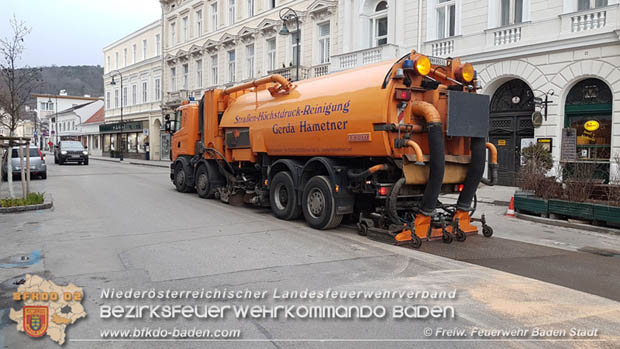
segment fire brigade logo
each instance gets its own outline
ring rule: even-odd
[[[23,324],[25,333],[32,337],[41,337],[47,332],[48,326],[49,315],[48,310],[48,306],[23,306],[23,316],[24,320]]]

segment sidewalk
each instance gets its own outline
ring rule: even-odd
[[[517,187],[503,186],[488,186],[481,183],[476,193],[478,202],[503,206],[508,206],[515,192],[518,188]],[[453,194],[442,195],[440,198],[443,197],[452,199],[456,200],[458,198],[458,194]]]
[[[94,156],[90,155],[89,158],[91,160],[105,161],[112,162],[127,164],[137,165],[150,166],[166,168],[169,168],[170,164],[170,160],[150,160],[136,159],[126,158],[121,162],[118,158],[114,158]]]

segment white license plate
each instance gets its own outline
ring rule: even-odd
[[[429,59],[432,65],[447,66],[447,59],[438,57],[430,56],[428,56]]]

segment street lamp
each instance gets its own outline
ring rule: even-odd
[[[123,133],[124,129],[123,112],[123,78],[121,72],[117,70],[116,70],[112,73],[117,72],[120,77],[120,117],[121,131],[120,135],[121,139],[120,150],[120,161],[123,161],[124,143],[124,138]],[[114,86],[116,83],[114,77],[114,75],[112,75],[112,80],[110,84]]]
[[[59,135],[58,122],[58,98],[57,94],[55,97],[56,102],[55,105],[55,116],[54,120],[55,126],[55,142],[57,146],[59,144],[58,139]],[[52,103],[51,96],[48,100],[48,106]]]
[[[299,81],[300,56],[300,43],[301,29],[299,23],[299,18],[297,14],[293,9],[289,7],[285,7],[280,10],[279,15],[280,19],[283,21],[283,25],[279,33],[280,35],[287,36],[291,33],[290,32],[287,26],[287,21],[295,18],[296,22],[297,35],[296,40],[296,81]],[[290,10],[290,13],[286,14],[283,13]]]

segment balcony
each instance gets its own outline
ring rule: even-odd
[[[324,64],[320,64],[313,67],[312,68],[312,77],[319,77],[327,75],[329,73],[330,63],[326,63]]]
[[[270,75],[273,74],[278,74],[282,76],[287,79],[291,79],[295,80],[297,76],[297,66],[293,65],[285,68],[277,69],[266,72]],[[303,80],[308,78],[310,70],[308,67],[303,66],[299,65],[299,80]]]
[[[398,46],[390,44],[377,47],[341,54],[332,56],[332,69],[337,71],[342,70],[349,69],[386,60],[398,58]]]
[[[618,5],[611,5],[605,7],[561,15],[562,29],[562,33],[577,33],[593,31],[600,31],[609,27],[614,27],[614,23],[617,23],[618,17]],[[608,29],[612,30],[615,28],[610,28]]]
[[[444,39],[436,41],[430,43],[431,49],[431,55],[434,56],[442,57],[451,55],[454,51],[455,46],[453,37],[448,39]]]
[[[502,46],[508,44],[512,44],[521,41],[522,35],[522,25],[516,26],[504,27],[497,29],[492,30],[493,42],[493,46]]]

